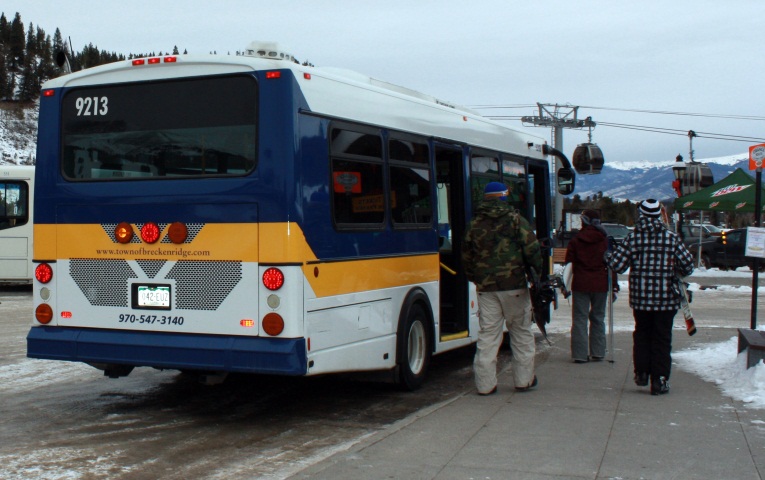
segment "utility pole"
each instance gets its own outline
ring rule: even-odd
[[[568,128],[580,129],[587,127],[594,127],[595,125],[590,116],[585,119],[577,119],[578,110],[578,106],[552,104],[545,104],[537,103],[538,107],[538,116],[525,116],[520,120],[525,124],[529,124],[535,126],[552,127],[552,134],[553,148],[563,152],[563,141],[562,128]],[[562,196],[555,187],[554,190],[555,194],[553,198],[553,227],[559,231],[562,220],[563,201]],[[559,167],[557,158],[554,158],[552,168],[553,176],[555,175]]]

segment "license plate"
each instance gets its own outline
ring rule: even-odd
[[[147,308],[170,309],[170,285],[138,285],[136,291],[136,296],[134,300],[134,305],[139,308]]]

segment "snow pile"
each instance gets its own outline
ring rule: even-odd
[[[745,403],[750,408],[765,408],[765,364],[762,360],[754,366],[747,369],[747,351],[736,354],[738,347],[737,337],[732,337],[727,341],[714,344],[707,344],[702,347],[672,353],[673,359],[681,369],[695,374],[706,381],[715,383],[725,395]]]

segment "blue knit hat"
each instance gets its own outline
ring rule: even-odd
[[[497,198],[501,200],[506,200],[508,195],[508,187],[504,184],[500,182],[490,182],[485,186],[484,193],[484,198]]]

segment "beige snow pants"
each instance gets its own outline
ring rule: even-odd
[[[526,387],[530,385],[534,376],[535,339],[532,329],[532,308],[529,290],[525,289],[491,292],[479,292],[478,296],[480,329],[478,335],[477,348],[474,360],[475,383],[479,393],[489,393],[497,384],[497,356],[503,337],[503,319],[508,329],[513,356],[513,374],[515,387]]]

